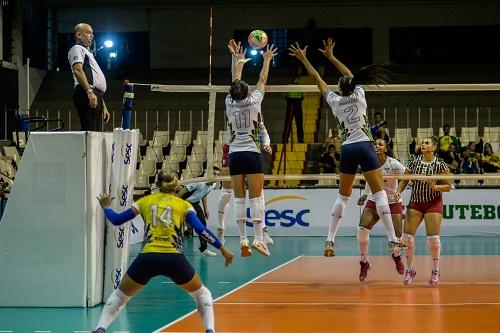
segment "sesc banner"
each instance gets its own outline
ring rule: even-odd
[[[326,236],[328,230],[332,208],[338,193],[338,189],[265,189],[265,196],[266,207],[265,216],[265,222],[273,236]],[[500,235],[500,189],[484,189],[457,189],[443,195],[444,200],[442,232],[443,236]],[[358,206],[356,202],[361,194],[361,189],[355,188],[352,193],[351,199],[347,207],[338,232],[338,236],[355,236],[357,227],[364,206]],[[210,193],[208,197],[210,217],[208,224],[212,230],[216,230],[217,224],[219,189]],[[231,202],[226,221],[226,234],[230,236],[237,236],[238,232],[235,222],[233,206]],[[384,236],[385,232],[380,222],[372,229],[372,235]],[[407,204],[412,190],[408,189],[403,194],[403,203]],[[423,224],[419,227],[417,235],[425,235],[425,228]],[[247,199],[247,216],[249,216],[249,204]],[[247,221],[247,226],[251,227],[251,223]]]

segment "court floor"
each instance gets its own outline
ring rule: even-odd
[[[279,237],[271,248],[272,255],[269,259],[256,254],[248,258],[235,257],[234,265],[224,269],[222,257],[202,257],[197,252],[197,239],[186,239],[186,255],[214,295],[217,332],[377,332],[388,329],[416,332],[499,332],[500,322],[500,241],[498,237],[442,237],[441,284],[437,287],[427,286],[430,268],[425,237],[418,237],[415,264],[417,275],[412,286],[402,286],[402,277],[395,272],[392,261],[386,251],[386,237],[372,237],[370,247],[370,260],[373,266],[368,283],[358,283],[359,264],[356,237],[338,237],[337,258],[321,258],[324,237]],[[203,332],[203,326],[194,309],[194,304],[190,297],[164,277],[153,279],[144,290],[131,300],[107,332]],[[0,308],[0,332],[91,332],[97,322],[102,306],[88,309],[76,308]],[[229,238],[227,243],[230,249],[237,250],[239,239]]]

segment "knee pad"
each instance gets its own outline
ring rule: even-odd
[[[427,236],[427,242],[428,246],[430,249],[435,248],[439,248],[441,244],[440,243],[440,236],[438,235],[433,235],[431,236]]]
[[[403,244],[407,245],[409,247],[414,247],[415,245],[415,243],[414,236],[409,234],[404,233],[402,236],[401,241],[402,239]]]
[[[202,287],[195,291],[190,293],[191,297],[192,296],[196,303],[199,308],[201,306],[206,307],[212,307],[213,303],[213,299],[210,290],[203,285]]]
[[[372,196],[375,202],[377,207],[379,206],[388,205],[388,200],[387,193],[383,190],[382,190],[373,194]]]
[[[263,216],[262,201],[261,197],[257,197],[249,200],[250,202],[250,213],[251,219],[253,223],[262,223],[263,219]]]
[[[349,196],[344,196],[339,194],[335,202],[332,212],[332,216],[336,216],[339,218],[341,218],[343,213],[350,198]]]
[[[219,198],[219,207],[218,205],[219,212],[224,212],[228,204],[231,200],[233,195],[233,190],[231,189],[227,189],[223,188],[221,191]]]
[[[369,237],[370,229],[360,226],[358,226],[357,232],[357,236],[358,242],[363,243],[368,241]]]
[[[236,219],[238,223],[245,223],[247,218],[246,219],[246,215],[245,198],[235,198],[234,201],[234,207]]]

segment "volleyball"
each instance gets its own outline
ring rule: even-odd
[[[249,34],[248,38],[248,42],[251,47],[255,49],[260,49],[266,46],[268,42],[268,37],[266,33],[264,31],[260,30],[254,30]]]

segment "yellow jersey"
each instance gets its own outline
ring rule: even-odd
[[[145,225],[144,247],[141,253],[183,253],[183,237],[182,230],[185,222],[186,216],[189,211],[195,212],[191,204],[184,200],[172,194],[161,193],[157,193],[143,197],[135,202],[133,206],[137,209],[144,219]]]

